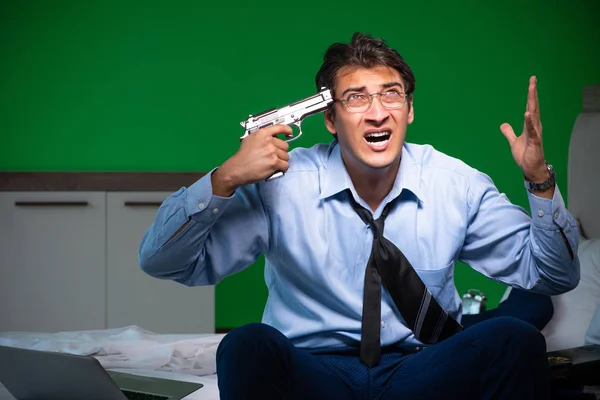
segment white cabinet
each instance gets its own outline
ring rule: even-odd
[[[107,197],[107,302],[108,329],[133,324],[158,333],[214,333],[214,286],[190,287],[168,280],[163,280],[151,277],[141,271],[138,262],[138,249],[143,235],[152,222],[160,204],[170,193],[108,192]]]
[[[0,194],[0,331],[47,331],[101,329],[106,325],[105,299],[106,286],[105,227],[106,215],[105,192],[89,192],[6,192]]]
[[[113,328],[134,325],[160,333],[214,333],[214,287],[191,287],[150,277],[139,269],[137,254],[142,236],[153,220],[159,205],[169,193],[157,192],[103,192],[0,192],[0,332],[13,331],[27,331],[48,332]]]

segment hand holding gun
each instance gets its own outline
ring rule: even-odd
[[[286,143],[296,139],[302,135],[301,123],[305,117],[325,111],[333,101],[330,90],[323,87],[318,93],[314,95],[278,109],[271,109],[255,115],[251,115],[244,121],[240,123],[245,130],[244,134],[240,139],[242,142],[245,138],[261,129],[280,124],[284,124],[289,126],[294,125],[298,127],[299,132],[296,136],[292,135],[287,135]],[[265,180],[269,180],[283,175],[283,171],[278,171]]]
[[[250,115],[248,119],[240,123],[245,128],[245,133],[240,139],[242,143],[238,151],[213,172],[211,179],[213,194],[223,197],[231,196],[239,186],[250,184],[263,180],[268,180],[282,176],[289,167],[288,142],[296,139],[302,135],[301,124],[303,119],[326,110],[333,101],[330,90],[322,88],[317,94],[281,108],[269,110],[255,115]],[[299,134],[295,136],[291,125],[298,126]],[[277,135],[285,135],[287,140],[278,139]]]

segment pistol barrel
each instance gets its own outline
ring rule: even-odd
[[[247,131],[251,133],[264,127],[281,123],[295,123],[300,121],[307,116],[312,115],[325,110],[333,101],[330,90],[323,87],[320,92],[291,104],[278,109],[271,109],[255,115],[250,115],[249,118],[239,124]]]

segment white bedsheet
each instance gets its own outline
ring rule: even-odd
[[[28,332],[12,332],[0,333],[0,345],[41,350],[54,351],[95,357],[105,369],[123,368],[127,369],[150,370],[173,372],[186,375],[203,376],[211,375],[216,373],[216,350],[224,334],[159,334],[149,331],[137,326],[128,326],[121,328],[101,330],[75,331],[52,333]]]

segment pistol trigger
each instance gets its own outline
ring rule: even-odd
[[[293,125],[297,126],[299,131],[298,135],[287,140],[285,141],[290,142],[297,139],[302,135],[301,122],[302,121],[296,121],[298,122],[293,122]]]
[[[240,138],[240,142],[248,136],[249,136],[250,132],[247,130],[246,130],[244,135],[241,137]]]

